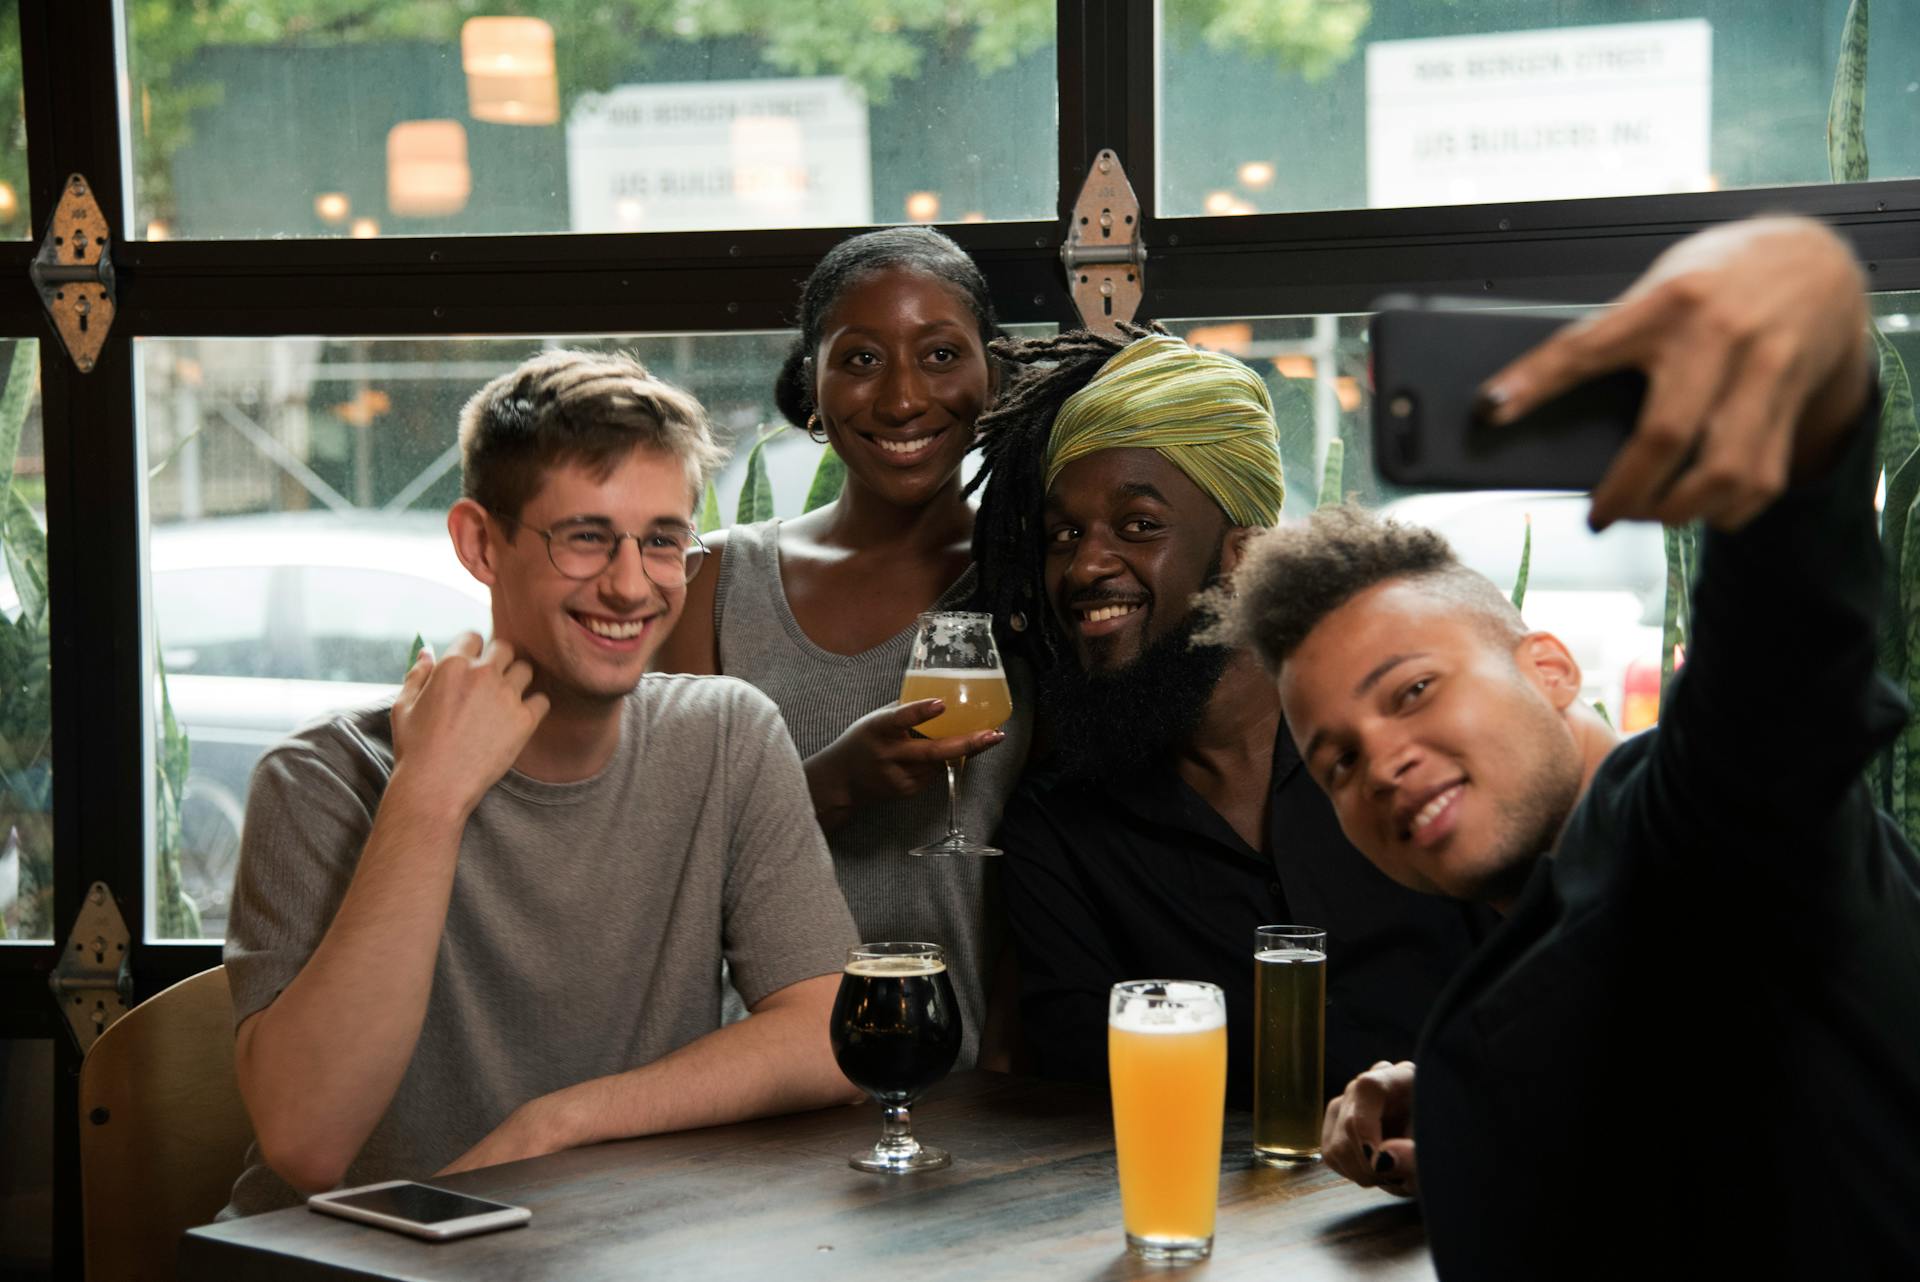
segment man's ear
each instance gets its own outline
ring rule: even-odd
[[[1515,663],[1521,673],[1544,694],[1557,710],[1564,711],[1579,698],[1582,682],[1582,673],[1579,665],[1563,642],[1551,633],[1534,632],[1526,635],[1514,648]]]
[[[455,503],[448,513],[447,524],[456,554],[462,563],[477,580],[490,587],[495,584],[498,575],[488,513],[473,499],[463,497]]]
[[[1220,557],[1220,575],[1223,580],[1229,578],[1244,558],[1253,540],[1262,531],[1256,527],[1235,526],[1229,529],[1224,539]]]

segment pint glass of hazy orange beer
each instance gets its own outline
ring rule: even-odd
[[[1117,983],[1111,991],[1109,1029],[1110,1080],[1127,1248],[1146,1260],[1205,1260],[1211,1253],[1220,1178],[1227,1054],[1225,1000],[1217,985],[1194,981],[1153,980]]]

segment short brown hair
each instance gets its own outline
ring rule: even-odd
[[[636,449],[649,448],[684,462],[696,497],[726,454],[713,440],[706,412],[692,395],[651,375],[640,361],[628,354],[563,349],[544,352],[486,384],[464,405],[459,423],[463,494],[502,518],[516,520],[553,465],[576,462],[604,476]]]
[[[1250,648],[1273,676],[1322,620],[1367,589],[1392,581],[1407,581],[1476,615],[1491,641],[1511,649],[1528,633],[1519,612],[1491,581],[1460,562],[1445,539],[1433,530],[1383,519],[1353,504],[1319,508],[1304,526],[1276,528],[1257,535],[1228,585],[1211,590],[1202,602],[1213,618],[1201,641]]]

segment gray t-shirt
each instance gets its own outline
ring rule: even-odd
[[[570,1085],[645,1065],[721,1026],[721,960],[748,1006],[791,983],[838,971],[857,937],[815,820],[800,762],[771,702],[745,683],[722,677],[648,675],[625,702],[620,745],[603,771],[582,782],[549,785],[511,771],[485,795],[466,826],[421,1038],[396,1094],[345,1177],[345,1185],[429,1175],[485,1137],[521,1103]],[[253,779],[225,956],[238,1023],[272,1002],[300,971],[324,935],[348,887],[394,764],[388,708],[384,706],[342,714],[305,729],[264,756]],[[262,1163],[256,1144],[226,1214],[247,1214],[297,1204],[300,1196]]]

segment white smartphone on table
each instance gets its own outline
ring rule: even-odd
[[[532,1219],[529,1209],[479,1198],[407,1180],[395,1180],[312,1195],[306,1204],[313,1211],[357,1221],[438,1242],[523,1225]]]

